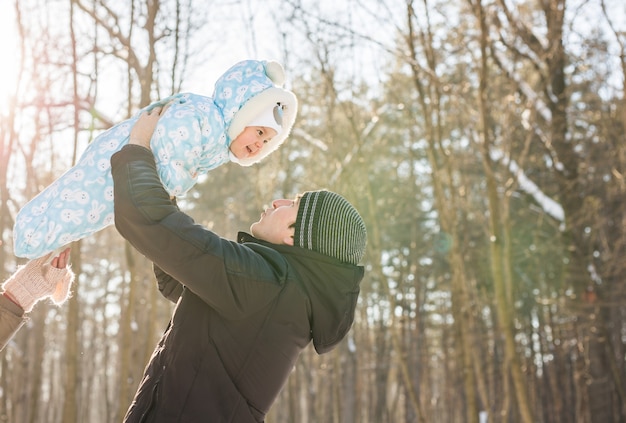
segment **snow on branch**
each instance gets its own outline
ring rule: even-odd
[[[541,190],[533,181],[529,179],[515,161],[505,156],[502,152],[491,149],[490,154],[492,160],[503,163],[515,177],[521,190],[525,192],[532,197],[541,208],[549,215],[559,222],[564,222],[565,218],[564,211],[561,205],[546,195]]]
[[[507,73],[509,77],[513,79],[522,93],[534,104],[537,110],[546,121],[551,121],[552,115],[550,110],[545,103],[530,86],[530,85],[521,78],[515,71],[513,64],[499,51],[494,49],[494,53],[497,58],[500,65]]]

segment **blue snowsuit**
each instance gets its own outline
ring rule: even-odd
[[[159,121],[151,140],[151,144],[160,178],[167,192],[173,196],[181,196],[194,186],[199,176],[231,160],[245,166],[258,162],[276,149],[286,138],[293,124],[297,110],[297,102],[293,93],[281,88],[284,77],[281,66],[275,62],[248,60],[235,64],[216,81],[213,97],[187,93],[177,94],[149,105],[133,117],[113,127],[96,137],[86,149],[75,166],[69,170],[25,205],[18,213],[13,233],[15,255],[32,259],[42,256],[71,242],[85,237],[113,224],[113,185],[110,166],[110,157],[129,142],[130,132],[141,112],[169,104],[168,108]],[[261,111],[278,103],[282,106],[283,114],[282,130],[255,157],[239,160],[228,150],[231,142]]]

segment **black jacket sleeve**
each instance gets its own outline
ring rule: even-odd
[[[268,248],[261,252],[225,239],[197,224],[171,201],[158,176],[153,154],[149,149],[135,145],[127,145],[111,157],[111,167],[114,184],[114,203],[115,225],[119,233],[125,238],[140,252],[166,273],[223,315],[230,318],[238,318],[256,311],[270,302],[284,284],[288,266],[281,254]]]
[[[173,302],[173,303],[177,303],[179,298],[182,294],[184,288],[182,284],[173,278],[165,272],[155,264],[153,266],[154,273],[157,281],[157,285],[160,292],[165,298]]]

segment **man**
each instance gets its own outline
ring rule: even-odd
[[[0,296],[0,350],[2,350],[27,320],[27,315],[33,308],[36,303],[46,298],[50,298],[56,305],[61,305],[69,296],[70,288],[74,278],[74,274],[69,265],[69,259],[70,247],[66,249],[49,261],[50,254],[40,258],[33,260],[22,266],[6,281],[2,285],[2,292]]]
[[[145,147],[160,111],[156,110],[152,115],[143,115],[133,130],[130,144],[112,157],[116,228],[132,245],[154,263],[160,290],[177,305],[169,325],[147,365],[143,379],[125,418],[125,422],[262,422],[293,368],[300,353],[311,341],[319,354],[329,351],[344,338],[351,326],[364,269],[358,265],[364,254],[366,239],[365,224],[354,207],[338,194],[326,191],[307,192],[293,200],[276,200],[250,228],[252,235],[240,233],[237,242],[227,240],[199,225],[178,209],[161,185],[156,172],[153,154]]]

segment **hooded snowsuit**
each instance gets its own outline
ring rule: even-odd
[[[329,351],[344,338],[352,324],[364,267],[346,263],[308,249],[266,243],[241,232],[237,242],[227,240],[196,224],[173,203],[160,185],[151,153],[143,147],[130,144],[112,157],[112,172],[115,183],[115,223],[118,230],[135,248],[153,262],[161,292],[177,304],[168,328],[154,351],[134,399],[126,415],[125,422],[212,422],[255,423],[262,422],[293,368],[300,353],[311,341],[319,354]]]
[[[258,162],[278,148],[287,136],[295,120],[297,109],[296,96],[281,87],[285,79],[282,66],[276,62],[248,60],[235,64],[216,81],[213,98],[189,93],[177,94],[149,105],[132,118],[114,126],[94,139],[83,153],[77,164],[35,197],[18,212],[14,229],[14,254],[21,257],[36,258],[113,224],[113,183],[110,172],[110,157],[129,142],[130,131],[141,112],[160,106],[170,105],[160,120],[151,141],[161,182],[171,196],[181,196],[194,186],[200,176],[230,160],[245,166]],[[257,115],[276,104],[281,104],[283,112],[282,130],[255,156],[240,160],[230,153],[229,145]]]

